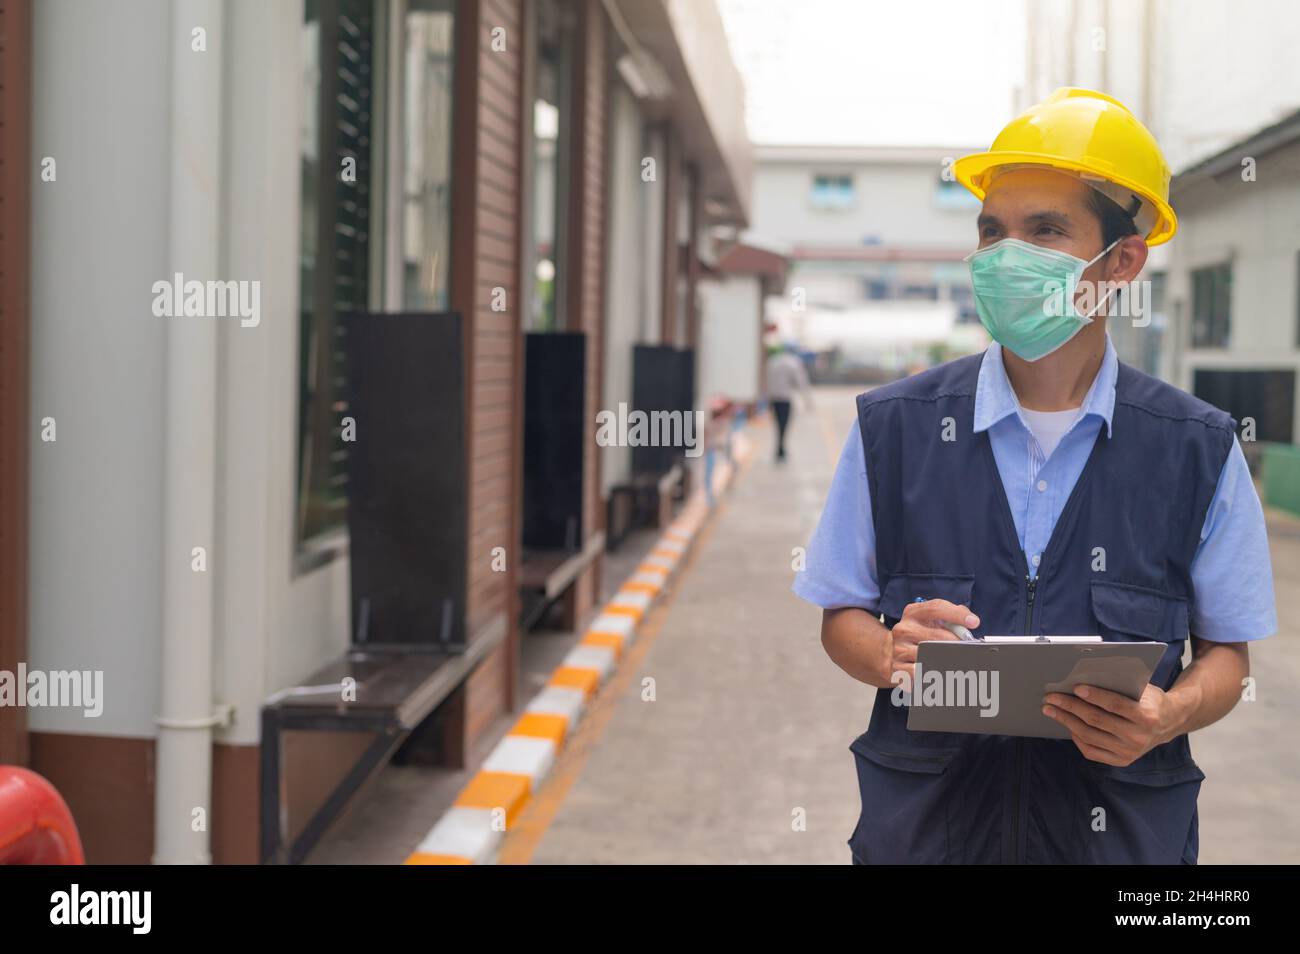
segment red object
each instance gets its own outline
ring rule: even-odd
[[[14,766],[0,766],[0,864],[81,865],[85,863],[81,842],[74,821],[66,803],[55,788],[43,777],[26,769]]]

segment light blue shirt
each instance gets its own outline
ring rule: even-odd
[[[1105,357],[1075,420],[1051,455],[1046,457],[1025,421],[1004,368],[1000,344],[991,343],[982,360],[975,393],[974,432],[987,431],[1021,545],[1032,573],[1036,574],[1038,562],[1103,425],[1110,437],[1119,360],[1108,336]],[[1191,566],[1194,594],[1189,628],[1196,637],[1217,642],[1240,642],[1263,638],[1277,632],[1271,565],[1263,511],[1239,443],[1234,438],[1201,532],[1201,540]],[[805,567],[792,587],[798,596],[823,608],[861,607],[878,613],[880,596],[875,559],[875,535],[862,441],[856,421],[844,444],[823,512],[807,551]]]

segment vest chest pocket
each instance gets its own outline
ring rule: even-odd
[[[856,861],[869,864],[941,864],[949,862],[948,770],[958,750],[892,751],[873,743],[864,733],[849,746],[855,757],[862,806],[859,821],[847,842]]]
[[[1155,641],[1167,644],[1165,652],[1151,677],[1151,683],[1167,690],[1177,673],[1188,635],[1189,607],[1186,599],[1155,590],[1125,584],[1093,580],[1091,584],[1091,607],[1098,624],[1098,632],[1106,641]]]
[[[881,612],[889,619],[900,619],[906,606],[918,599],[943,599],[958,605],[971,606],[974,576],[954,574],[893,574],[888,577],[882,589],[880,604]]]
[[[1091,584],[1091,598],[1094,614],[1103,629],[1102,635],[1106,639],[1108,629],[1119,638],[1154,640],[1168,643],[1186,639],[1188,632],[1188,603],[1186,599],[1161,592],[1125,584],[1093,580]]]

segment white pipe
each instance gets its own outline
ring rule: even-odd
[[[213,688],[213,594],[216,454],[217,338],[219,318],[161,317],[165,336],[163,581],[161,680],[157,737],[154,863],[171,864],[209,864],[210,852]],[[171,6],[170,53],[172,60],[169,272],[157,278],[171,281],[176,272],[200,281],[219,279],[219,199],[222,110],[222,0],[176,0]],[[204,548],[206,570],[192,569],[194,548]],[[193,50],[195,28],[205,30],[205,51]]]

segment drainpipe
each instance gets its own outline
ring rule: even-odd
[[[211,789],[213,728],[229,718],[213,711],[213,591],[216,457],[217,337],[219,318],[174,316],[160,319],[165,340],[162,638],[160,704],[157,726],[154,863],[164,864],[210,864]],[[219,278],[219,200],[222,111],[222,0],[177,0],[171,5],[170,272],[159,278],[207,281]],[[206,30],[205,51],[192,50],[194,29]],[[196,548],[203,547],[205,567],[195,570]]]

